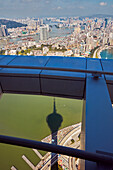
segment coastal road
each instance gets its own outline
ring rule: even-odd
[[[68,134],[67,134],[61,142],[60,145],[63,144],[61,145],[71,147],[78,148],[79,144],[80,146],[80,141],[76,141],[78,140],[78,135],[79,135],[81,130],[81,126],[78,127],[74,129]],[[59,160],[55,159],[57,158],[57,155],[55,155],[52,159],[51,161],[51,156],[51,154],[48,158],[50,159],[47,161],[43,161],[46,162],[42,168],[40,169],[43,170],[49,170],[51,167],[51,163],[52,161],[52,165],[54,165],[55,162]],[[70,166],[72,170],[76,170],[75,159],[71,157],[69,157],[69,163],[68,161],[69,168]],[[74,144],[68,145],[67,144],[70,140],[71,142],[72,137],[75,141]],[[67,162],[66,165],[65,164],[65,162],[63,166],[66,166],[67,166]],[[34,170],[39,170],[37,168],[38,168],[37,166],[36,169]],[[62,156],[63,158],[63,155]]]

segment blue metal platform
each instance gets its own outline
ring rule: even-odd
[[[113,132],[112,134],[113,126],[113,111],[112,107],[113,97],[113,60],[100,59],[82,58],[73,57],[41,56],[0,56],[0,79],[1,93],[9,93],[26,94],[43,95],[64,97],[84,100],[84,104],[82,120],[81,141],[81,149],[94,153],[98,153],[109,156],[113,155]],[[105,166],[97,164],[94,162],[84,161],[86,162],[81,161],[82,170],[107,169],[112,169],[113,167]],[[11,68],[7,68],[10,66]]]
[[[34,94],[56,96],[57,96],[80,99],[84,99],[84,98],[86,79],[87,76],[91,76],[91,74],[63,71],[57,71],[33,69],[27,69],[7,68],[1,68],[0,71],[0,81],[3,93],[13,93]],[[112,60],[90,59],[83,58],[67,57],[61,57],[53,56],[55,57],[43,56],[36,56],[38,57],[32,56],[0,56],[0,65],[2,65],[7,66],[5,65],[14,66],[18,66],[45,67],[60,68],[89,70],[100,71],[112,71],[113,73],[113,62]],[[109,92],[110,92],[111,99],[113,102],[113,92],[112,88],[113,84],[113,76],[107,75],[105,77],[108,87]]]

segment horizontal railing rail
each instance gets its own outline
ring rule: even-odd
[[[7,68],[11,69],[9,68],[20,69],[37,69],[42,70],[57,71],[62,71],[73,72],[84,73],[97,74],[101,76],[102,75],[113,75],[113,72],[99,71],[92,70],[82,69],[78,69],[68,68],[64,68],[50,67],[44,67],[40,66],[42,67],[38,66],[22,66],[8,65],[0,65],[0,68]]]
[[[85,151],[77,149],[66,147],[64,146],[51,144],[37,141],[20,138],[7,136],[1,135],[0,136],[0,143],[3,143],[13,145],[24,147],[38,149],[38,150],[42,150],[50,152],[57,153],[70,156],[79,158],[84,159],[86,160],[95,162],[104,164],[108,164],[113,166],[113,157],[109,156],[105,156],[101,154],[96,153],[92,153]]]

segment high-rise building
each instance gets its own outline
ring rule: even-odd
[[[105,28],[106,28],[108,23],[108,19],[106,17],[105,19]]]
[[[3,36],[5,37],[6,35],[7,37],[8,33],[6,25],[1,25],[0,30],[0,36],[4,37]]]
[[[40,20],[40,25],[43,25],[43,19]]]
[[[1,26],[0,29],[0,37],[3,37],[3,34]]]
[[[113,45],[113,33],[110,33],[109,38],[110,45]]]
[[[40,28],[40,40],[47,40],[48,38],[48,27],[47,26],[43,26],[41,27]]]

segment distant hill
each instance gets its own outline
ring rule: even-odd
[[[4,19],[0,19],[0,27],[2,25],[6,25],[8,29],[9,28],[14,28],[26,26],[28,25],[20,23],[17,22]]]
[[[89,17],[94,18],[95,17],[100,18],[109,18],[109,17],[113,18],[113,15],[105,14],[96,14]]]
[[[113,18],[113,15],[105,14],[93,14],[95,15],[87,16],[80,16],[81,19],[83,19],[87,17],[90,18],[96,18],[94,17],[99,18],[111,18],[109,17]]]

